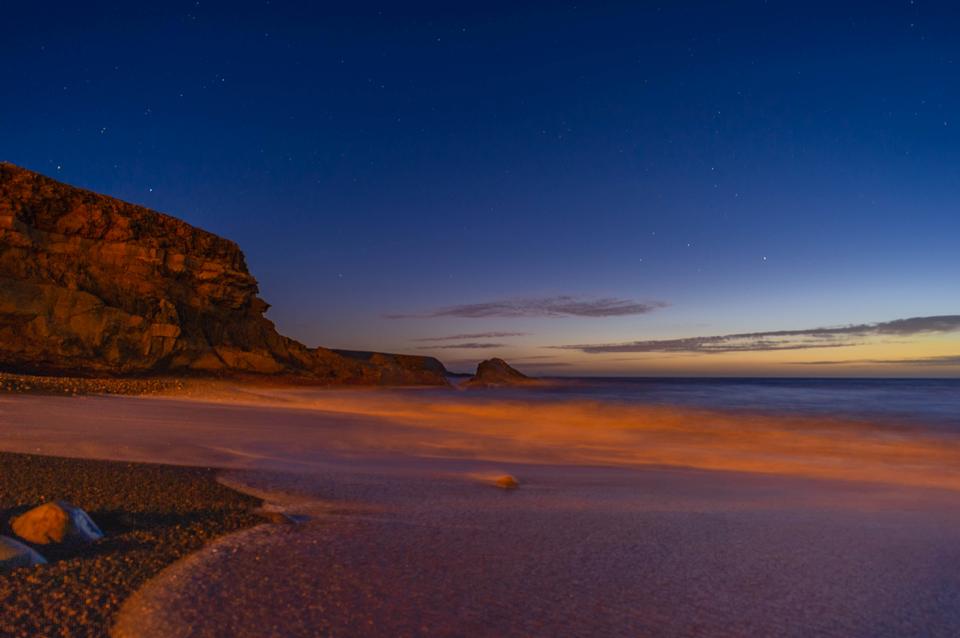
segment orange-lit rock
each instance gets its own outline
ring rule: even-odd
[[[61,543],[67,540],[85,542],[91,542],[102,538],[103,534],[90,517],[81,509],[63,501],[58,501],[40,505],[11,520],[11,528],[16,535],[22,539],[35,544]]]
[[[236,244],[167,215],[67,185],[7,163],[0,163],[0,368],[17,372],[92,375],[114,375],[173,372],[287,374],[333,383],[445,384],[445,368],[434,358],[367,353],[339,353],[323,348],[310,348],[279,334],[264,314],[269,305],[259,298],[257,282],[247,269],[243,253]]]

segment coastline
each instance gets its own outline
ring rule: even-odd
[[[214,380],[160,393],[125,395],[94,393],[71,396],[29,393],[0,393],[0,449],[28,453],[232,468],[276,469],[291,466],[304,470],[336,463],[420,458],[629,467],[663,466],[940,487],[960,490],[960,437],[955,430],[907,422],[888,422],[850,413],[814,414],[618,401],[612,399],[542,394],[529,390],[483,392],[409,388],[311,387]]]
[[[730,636],[783,635],[788,626],[809,635],[952,636],[959,631],[960,490],[956,485],[956,445],[931,434],[851,422],[662,407],[577,402],[527,402],[516,395],[338,390],[217,384],[212,394],[136,396],[0,394],[0,448],[52,456],[0,455],[28,464],[10,477],[39,476],[41,486],[74,485],[77,493],[37,493],[22,479],[3,492],[23,503],[61,495],[86,508],[117,543],[109,522],[129,501],[201,517],[189,526],[147,527],[173,519],[138,513],[147,524],[132,541],[83,558],[71,555],[43,569],[63,569],[86,602],[77,622],[96,623],[96,631],[143,637],[245,636],[278,635],[699,635],[708,630]],[[118,595],[100,600],[79,578],[134,552],[161,551],[149,539],[175,529],[172,546],[135,567]],[[263,500],[301,518],[302,524],[252,527],[262,520],[249,509]],[[35,579],[29,594],[44,618],[55,615],[51,592],[63,579]],[[519,489],[498,489],[492,477],[517,476]],[[225,514],[205,509],[222,498],[232,503]],[[199,497],[174,499],[171,483]],[[101,495],[102,505],[83,500],[84,490]],[[56,631],[31,626],[18,635]],[[81,461],[56,455],[121,461]],[[10,597],[14,609],[30,610]]]

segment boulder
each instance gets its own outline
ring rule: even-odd
[[[80,542],[93,542],[103,537],[103,533],[85,511],[64,501],[55,501],[38,506],[11,520],[11,528],[17,536],[31,543],[41,545],[52,543],[61,543],[65,541]]]
[[[500,488],[509,490],[510,489],[515,489],[519,487],[519,482],[516,478],[511,475],[503,475],[496,478],[494,482],[494,485]]]
[[[47,561],[38,552],[18,541],[6,536],[0,536],[0,572],[22,567],[28,567],[36,565],[46,564]]]

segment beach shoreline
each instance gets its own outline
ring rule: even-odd
[[[194,528],[181,528],[170,547],[154,544],[148,569],[133,568],[116,595],[86,606],[78,622],[144,638],[348,635],[790,635],[953,636],[960,630],[960,491],[955,483],[957,442],[941,432],[879,426],[869,422],[550,398],[536,401],[529,394],[334,390],[218,384],[214,393],[150,396],[0,394],[0,449],[47,456],[0,455],[10,486],[3,493],[13,507],[60,496],[87,508],[115,541],[134,531],[117,528],[118,511],[139,502],[145,522],[134,532],[161,539],[149,524],[197,514]],[[21,569],[15,577],[37,581],[28,587],[3,590],[23,623],[52,614],[50,588],[63,585]],[[85,556],[65,556],[46,567],[70,574],[96,572],[98,562],[149,546]],[[263,519],[252,510],[263,502],[298,523],[250,528]],[[150,518],[149,504],[172,511],[171,518]],[[504,474],[517,478],[515,490],[496,486]],[[36,475],[47,489],[34,492],[24,478]],[[196,495],[180,502],[170,484]],[[226,512],[204,509],[223,500]]]
[[[320,473],[284,473],[241,470],[225,473],[227,483],[282,505],[283,511],[302,518],[298,525],[262,527],[227,535],[164,570],[131,597],[119,612],[115,637],[166,638],[345,635],[516,636],[694,636],[698,635],[953,636],[960,625],[956,606],[960,588],[953,566],[960,537],[960,496],[954,491],[816,479],[670,468],[626,468],[498,464],[521,481],[517,490],[498,489],[489,473],[437,466],[355,470],[343,465]]]
[[[230,489],[217,482],[218,469],[41,456],[0,452],[0,531],[10,536],[9,518],[36,504],[62,499],[86,510],[106,535],[103,539],[87,544],[32,545],[47,558],[49,564],[0,573],[0,635],[13,637],[44,636],[106,636],[121,604],[133,592],[167,566],[197,550],[216,537],[264,522],[254,511],[261,501]]]

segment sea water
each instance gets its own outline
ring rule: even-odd
[[[722,378],[676,378],[628,377],[606,378],[555,378],[551,384],[541,387],[506,390],[499,388],[465,391],[468,401],[471,396],[478,400],[509,397],[530,401],[587,400],[605,403],[640,404],[722,410],[745,410],[777,414],[792,414],[808,416],[826,416],[893,424],[915,425],[960,432],[960,379]]]

